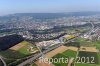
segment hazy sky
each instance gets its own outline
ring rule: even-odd
[[[42,13],[47,12],[45,13],[50,12],[48,13],[53,12],[70,12],[85,11],[100,11],[100,0],[0,0],[0,15],[10,14],[15,13],[31,13],[29,12],[34,13]]]

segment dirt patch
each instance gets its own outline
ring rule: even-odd
[[[21,48],[25,46],[25,44],[22,44],[22,42],[10,48],[11,50],[15,50],[15,51],[20,49]]]
[[[71,66],[72,62],[73,62],[74,58],[71,58],[69,61],[68,65],[66,66]]]
[[[91,52],[100,52],[95,48],[97,47],[82,47],[84,46],[80,47],[80,51],[84,51]]]
[[[45,55],[46,58],[50,58],[54,56],[59,53],[61,53],[69,49],[75,51],[79,50],[78,49],[77,47],[71,47],[61,46],[56,49],[50,52],[49,52],[46,54]]]
[[[46,58],[50,58],[54,56],[59,53],[61,53],[68,49],[66,46],[60,46],[62,47],[58,47],[57,49],[51,51],[46,54],[45,55]]]
[[[74,51],[78,51],[78,48],[76,47],[70,47],[72,46],[68,47],[67,48]]]
[[[42,60],[39,60],[34,63],[38,66],[53,66],[51,64],[43,62],[40,61]]]

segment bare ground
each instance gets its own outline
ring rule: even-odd
[[[43,62],[40,61],[42,60],[39,60],[34,63],[38,66],[53,66],[51,64]]]
[[[10,48],[11,50],[15,50],[15,51],[20,49],[21,48],[25,46],[25,44],[20,43]]]
[[[95,48],[97,47],[80,47],[80,51],[84,51],[91,52],[97,52],[99,51]]]

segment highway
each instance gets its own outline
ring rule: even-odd
[[[42,56],[42,53],[38,53],[38,54],[33,55],[33,57],[29,59],[28,59],[17,66],[23,66],[29,63],[34,61],[36,59]],[[43,54],[46,54],[48,52],[61,46],[61,44],[58,45],[53,47],[48,49],[48,50],[43,51]]]
[[[18,66],[23,66],[27,64],[32,62],[42,56],[42,53],[38,53],[38,54],[33,55],[33,57],[29,59],[28,59],[25,61],[19,64]],[[48,48],[47,50],[43,51],[43,54],[45,54],[63,45],[61,44],[56,44],[58,45],[51,47],[53,48]],[[74,40],[76,38],[72,39],[66,42],[67,43]],[[65,44],[65,43],[64,42],[64,44]]]

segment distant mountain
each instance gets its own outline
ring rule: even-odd
[[[45,19],[43,18],[47,19],[46,18],[50,19],[55,18],[64,17],[77,16],[86,16],[95,15],[99,14],[100,16],[100,12],[68,12],[64,13],[18,13],[10,15],[11,16],[15,17],[14,16],[20,17],[25,16],[29,16],[33,17],[37,19]]]
[[[90,11],[86,12],[71,12],[65,13],[66,15],[71,16],[87,16],[96,15],[100,15],[100,12],[93,12]]]
[[[41,21],[45,21],[47,19],[52,19],[64,17],[77,16],[84,16],[97,15],[99,14],[100,16],[100,12],[69,12],[65,13],[18,13],[5,16],[1,16],[0,19],[0,23],[11,22],[21,22],[25,20],[29,21],[27,22],[31,21],[32,23],[33,20],[43,22]]]

